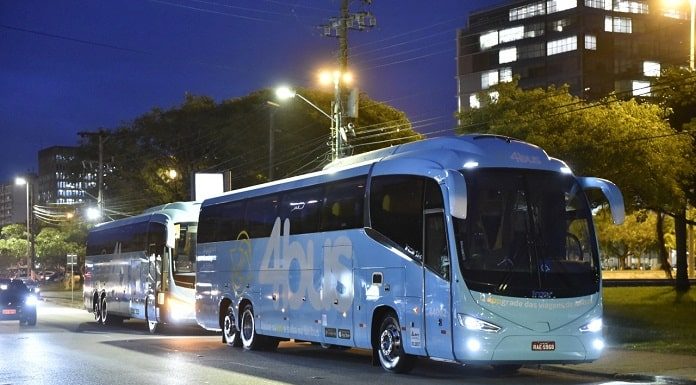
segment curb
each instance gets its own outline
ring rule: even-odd
[[[657,384],[674,385],[696,385],[696,381],[684,378],[658,375],[649,375],[633,373],[611,373],[582,369],[578,369],[553,365],[539,365],[540,369],[548,371],[597,377],[628,382],[649,382]]]

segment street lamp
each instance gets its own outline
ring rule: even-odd
[[[28,276],[31,277],[34,266],[34,249],[31,218],[32,219],[31,191],[31,186],[29,178],[17,177],[15,180],[15,185],[20,186],[25,186],[26,194],[26,218],[27,240],[27,252],[29,260]]]
[[[292,89],[286,86],[281,86],[276,89],[276,97],[280,100],[284,100],[297,97],[299,98],[314,108],[328,118],[331,122],[331,127],[330,127],[332,139],[332,161],[340,157],[338,150],[339,148],[335,147],[335,143],[333,139],[338,136],[338,120],[341,115],[336,115],[332,116],[323,110],[306,98]]]

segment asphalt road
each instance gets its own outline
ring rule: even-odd
[[[276,352],[251,352],[223,345],[218,335],[195,328],[167,330],[161,335],[148,335],[144,322],[127,320],[121,327],[107,327],[97,325],[90,314],[85,311],[43,302],[39,308],[38,324],[34,327],[19,326],[18,322],[0,321],[0,384],[68,384],[72,385],[187,384],[295,384],[299,385],[362,384],[398,385],[421,384],[623,384],[619,382],[526,368],[511,376],[497,376],[488,367],[469,367],[420,359],[415,370],[407,375],[394,375],[372,366],[368,352],[354,349],[344,351],[325,349],[304,343],[283,342]]]

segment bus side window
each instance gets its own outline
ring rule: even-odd
[[[450,259],[447,245],[447,241],[444,217],[442,212],[433,212],[425,215],[425,264],[437,274],[446,280],[449,280],[449,273]]]
[[[330,231],[357,228],[363,227],[363,209],[365,182],[365,177],[359,177],[342,181],[332,183],[326,186],[325,199],[322,211],[322,216],[321,231]]]
[[[423,194],[425,178],[406,175],[398,175],[394,176],[382,176],[373,178],[371,187],[370,208],[371,227],[379,232],[401,247],[414,258],[420,259],[423,252]]]

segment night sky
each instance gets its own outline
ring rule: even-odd
[[[316,74],[320,68],[336,68],[338,39],[321,36],[318,26],[339,15],[340,0],[42,0],[0,0],[0,182],[8,182],[28,170],[37,172],[37,150],[55,145],[77,145],[77,132],[114,128],[147,112],[154,107],[169,108],[182,104],[186,93],[211,96],[217,101],[246,95],[256,90],[283,84],[317,88]],[[456,103],[455,61],[456,49],[456,29],[465,26],[469,11],[492,5],[492,1],[434,0],[376,0],[369,6],[354,0],[350,11],[370,10],[377,20],[377,26],[369,31],[349,33],[349,65],[359,87],[374,99],[386,102],[405,112],[417,130],[438,135],[452,133]]]

